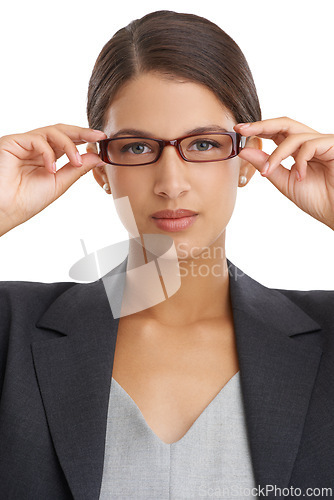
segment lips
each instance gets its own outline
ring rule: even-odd
[[[151,215],[152,218],[161,219],[176,219],[184,217],[188,217],[190,216],[197,215],[197,213],[193,211],[185,209],[180,209],[176,210],[163,210],[156,212]]]

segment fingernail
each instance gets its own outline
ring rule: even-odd
[[[52,169],[54,174],[55,172],[56,174],[56,162],[53,162]]]
[[[268,173],[269,167],[270,165],[268,161],[267,161],[264,166],[263,171],[262,169],[261,175],[266,175]]]
[[[302,180],[301,179],[300,173],[296,170],[296,176],[298,181]]]
[[[82,166],[83,162],[82,159],[78,151],[76,154],[76,156],[78,161]]]
[[[249,127],[251,124],[252,123],[240,123],[237,125],[243,128]]]

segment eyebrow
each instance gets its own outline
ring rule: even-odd
[[[118,131],[110,137],[116,138],[121,135],[132,135],[140,137],[149,137],[154,138],[155,134],[151,134],[150,132],[142,130],[130,128],[125,128]],[[214,132],[227,132],[228,130],[218,125],[207,125],[209,126],[200,127],[190,130],[186,131],[183,135],[199,134],[203,133]]]

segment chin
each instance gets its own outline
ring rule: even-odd
[[[199,256],[203,249],[203,244],[198,243],[196,244],[190,241],[185,240],[180,238],[180,241],[174,241],[178,258],[181,260],[191,260],[198,257]]]

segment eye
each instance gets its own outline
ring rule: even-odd
[[[196,148],[195,151],[208,151],[213,148],[215,147],[219,147],[220,145],[214,141],[202,140],[197,140],[187,149],[191,150],[195,150],[191,148],[193,147],[191,146],[195,146],[199,145],[197,150]]]
[[[150,147],[144,143],[137,142],[135,143],[129,143],[122,147],[121,152],[123,153],[125,152],[129,152],[138,155],[152,151]],[[145,152],[145,148],[149,149],[147,150]]]

